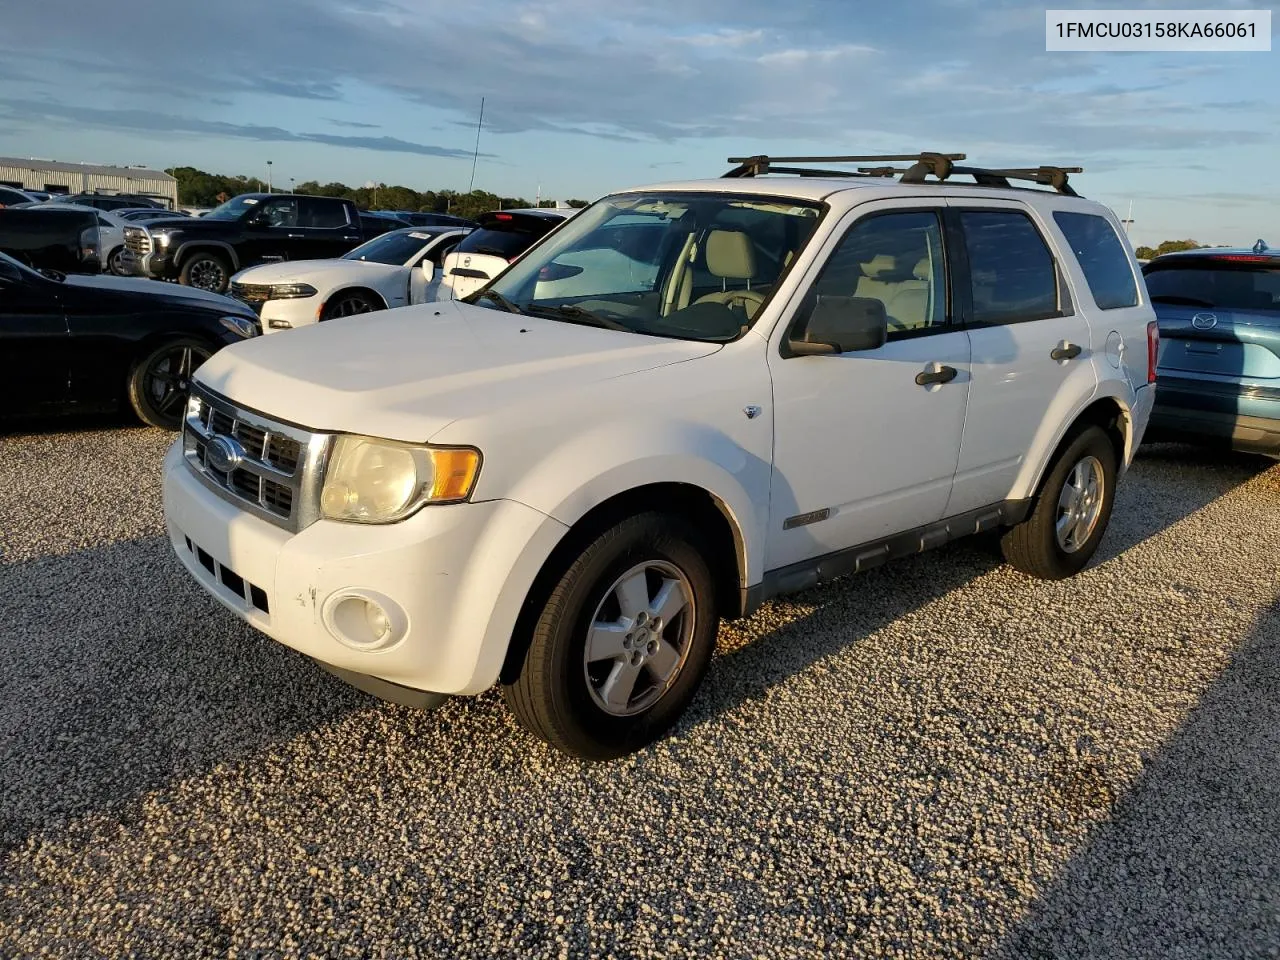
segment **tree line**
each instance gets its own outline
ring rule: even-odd
[[[533,207],[534,203],[522,197],[503,197],[487,191],[475,190],[465,193],[452,190],[418,191],[406,186],[379,184],[375,187],[351,187],[340,182],[302,181],[293,186],[294,193],[351,199],[361,209],[400,210],[445,213],[471,218],[490,210]],[[220,193],[231,197],[245,193],[267,192],[267,184],[259,178],[241,175],[231,176],[206,172],[193,167],[185,166],[165,170],[177,180],[179,203],[184,206],[201,207],[217,206]],[[585,207],[589,201],[572,199],[567,202],[571,207]],[[543,207],[555,207],[555,200],[543,200],[539,205]]]
[[[1186,240],[1166,240],[1154,248],[1149,246],[1140,246],[1136,248],[1135,252],[1137,259],[1150,259],[1168,253],[1201,248],[1208,245],[1188,239]]]

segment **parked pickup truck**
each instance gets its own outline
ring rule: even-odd
[[[989,170],[958,165],[959,155],[922,154],[909,167],[865,175],[774,176],[770,158],[752,157],[722,178],[638,188],[605,197],[550,233],[473,296],[314,324],[287,336],[257,337],[217,353],[196,372],[183,432],[164,460],[164,508],[171,545],[193,578],[239,617],[370,693],[419,706],[501,684],[507,704],[528,729],[570,755],[607,759],[660,737],[688,707],[710,665],[720,618],[745,616],[767,600],[985,530],[999,531],[1007,562],[1037,578],[1063,579],[1083,569],[1105,535],[1118,482],[1142,439],[1155,394],[1156,323],[1125,235],[1112,210],[1077,196],[1062,167]]]
[[[280,194],[246,194],[235,197],[199,218],[187,217],[157,220],[125,233],[134,274],[170,280],[218,293],[227,291],[232,274],[255,264],[293,260],[329,259],[340,256],[364,241],[359,212],[352,201],[336,198]]]

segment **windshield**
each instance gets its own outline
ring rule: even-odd
[[[611,196],[589,207],[476,295],[476,302],[488,306],[653,335],[724,342],[744,334],[788,268],[811,238],[823,210],[819,204],[788,199],[722,194],[654,193]]]
[[[1245,263],[1224,261],[1217,263],[1210,261],[1192,266],[1160,265],[1146,274],[1145,279],[1151,302],[1192,307],[1209,307],[1226,310],[1274,312],[1280,311],[1280,263],[1246,265]]]
[[[394,265],[403,265],[419,253],[435,238],[434,234],[424,231],[396,231],[383,234],[359,246],[343,255],[341,259],[366,261]]]
[[[248,196],[238,196],[220,205],[204,215],[203,219],[228,221],[237,220],[248,210],[258,205],[259,199]]]

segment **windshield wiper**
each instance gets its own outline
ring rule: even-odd
[[[632,333],[636,332],[633,328],[584,308],[573,304],[566,303],[551,307],[530,308],[536,315],[553,315],[551,319],[561,319],[567,322]]]
[[[474,303],[485,299],[489,299],[506,311],[518,314],[522,314],[527,313],[521,307],[504,296],[494,291],[486,290],[476,294],[474,298],[467,298],[464,302]]]

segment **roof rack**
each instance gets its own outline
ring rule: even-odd
[[[1034,168],[987,168],[956,165],[955,161],[966,160],[964,153],[947,154],[922,152],[907,155],[802,157],[770,157],[766,155],[731,158],[727,162],[738,165],[722,176],[726,178],[757,177],[772,173],[797,175],[803,177],[899,177],[903,184],[920,184],[945,181],[954,174],[972,176],[976,185],[1012,188],[1010,181],[1024,181],[1050,186],[1059,193],[1070,196],[1079,196],[1069,183],[1069,174],[1083,172],[1083,168],[1044,165]],[[909,167],[903,168],[892,166],[860,166],[856,171],[813,168],[806,165],[818,163],[891,163],[913,161]],[[803,164],[807,166],[782,166],[778,164]]]

